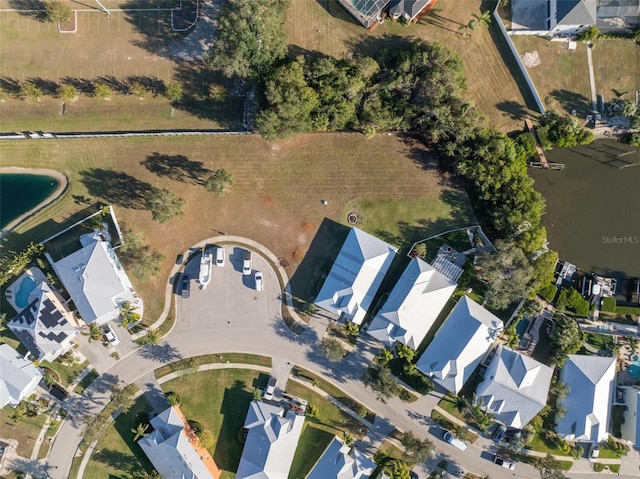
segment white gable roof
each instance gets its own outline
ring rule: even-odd
[[[494,414],[495,418],[509,426],[521,429],[543,408],[546,403],[549,387],[553,373],[553,369],[529,357],[504,347],[499,346],[484,375],[484,379],[478,386],[476,390],[477,402],[484,408]]]
[[[571,389],[565,398],[560,401],[566,411],[564,417],[556,420],[558,434],[565,439],[589,442],[599,442],[605,439],[608,434],[609,414],[615,388],[616,358],[580,355],[570,355],[561,371],[560,379]]]
[[[640,389],[636,386],[625,386],[621,389],[625,391],[624,398],[626,409],[624,413],[624,421],[621,427],[622,438],[632,442],[636,448],[640,445],[640,412],[638,408],[640,405]]]
[[[377,467],[374,462],[354,447],[347,446],[339,437],[335,437],[329,445],[312,470],[306,479],[368,479]]]
[[[420,344],[455,290],[456,283],[439,272],[430,265],[419,258],[413,258],[394,287],[384,305],[368,327],[367,333],[389,346],[398,341],[416,349]]]
[[[357,324],[361,324],[368,309],[395,255],[397,248],[357,228],[352,228],[347,237],[315,301],[316,305],[336,315],[341,315]]]
[[[32,292],[29,297],[29,304],[13,319],[7,325],[37,361],[52,361],[71,348],[71,341],[80,331],[82,324],[61,302],[57,295],[53,292],[47,282],[42,282]]]
[[[194,434],[190,428],[186,430],[187,425],[181,413],[174,407],[170,407],[149,421],[154,430],[146,436],[138,440],[138,443],[163,479],[217,479],[213,472],[218,470],[213,460],[204,449],[196,450],[192,442],[197,443],[195,437],[190,441],[189,434]],[[207,462],[212,468],[207,468]]]
[[[282,407],[256,401],[252,401],[245,420],[244,426],[248,431],[238,470],[236,475],[236,479],[287,479],[305,419],[303,415],[298,415],[290,411],[285,412]]]
[[[458,393],[491,346],[503,327],[502,321],[467,296],[463,296],[456,305],[431,343],[419,359],[416,367],[446,389],[453,392]]]
[[[136,301],[131,283],[112,248],[107,242],[93,239],[80,249],[62,259],[54,264],[54,268],[68,292],[83,320],[87,323],[95,322],[100,325],[119,317],[119,306],[128,301],[132,303]]]
[[[12,347],[7,344],[0,344],[0,409],[7,405],[16,406],[20,401],[34,393],[44,374],[31,362],[20,356]]]

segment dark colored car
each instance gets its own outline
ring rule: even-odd
[[[191,278],[188,274],[184,274],[182,278],[181,289],[181,294],[182,298],[189,298],[190,294],[190,282]]]
[[[176,260],[176,265],[182,265],[184,260],[184,254],[178,254]]]
[[[505,426],[499,426],[493,436],[493,440],[499,443],[505,439],[506,434],[507,430]]]

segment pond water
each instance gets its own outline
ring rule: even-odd
[[[573,148],[557,148],[548,152],[547,157],[550,162],[565,163],[567,168],[561,171],[553,170],[529,169],[529,173],[536,180],[536,189],[542,193],[547,203],[546,213],[541,224],[546,227],[551,249],[557,251],[561,259],[572,263],[585,272],[593,272],[618,277],[640,277],[640,205],[638,199],[640,188],[640,163],[640,149],[608,140],[595,142],[591,145]]]
[[[0,229],[4,228],[10,223],[42,202],[54,192],[58,186],[58,181],[54,178],[48,176],[25,174],[3,174],[0,174]]]

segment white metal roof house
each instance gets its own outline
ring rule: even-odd
[[[640,417],[638,408],[640,407],[640,387],[636,385],[630,386],[623,386],[622,389],[624,392],[624,402],[626,407],[624,413],[624,421],[621,426],[621,433],[622,437],[633,444],[637,449],[640,445]]]
[[[504,325],[501,320],[468,297],[464,295],[454,308],[434,338],[417,362],[417,368],[450,392],[458,393],[469,378],[502,330]]]
[[[529,357],[502,346],[499,346],[484,374],[484,379],[478,386],[476,390],[476,401],[484,409],[493,414],[496,419],[511,427],[522,429],[546,404],[549,387],[553,373],[553,369]]]
[[[86,324],[95,322],[100,325],[119,317],[119,307],[126,302],[131,302],[140,308],[141,300],[135,296],[134,290],[128,277],[110,244],[94,236],[86,235],[81,238],[82,248],[54,263],[53,266],[58,276],[68,292],[80,315]]]
[[[535,34],[560,35],[564,36],[576,34],[590,26],[597,24],[597,0],[512,0],[512,33],[521,34]]]
[[[35,366],[32,362],[25,359],[16,352],[12,347],[7,344],[0,344],[0,409],[8,405],[14,407],[21,401],[34,393],[40,381],[44,375],[40,369]]]
[[[347,237],[315,301],[317,306],[327,311],[357,324],[361,324],[369,307],[398,249],[357,228],[352,228]]]
[[[413,258],[391,292],[384,305],[372,321],[367,330],[369,334],[387,345],[391,346],[397,341],[416,349],[425,337],[456,288],[456,283],[437,271],[433,266],[418,258]]]
[[[367,457],[354,446],[348,446],[341,439],[336,436],[327,447],[324,452],[307,477],[307,479],[368,479],[373,473],[377,466],[374,461]]]
[[[7,324],[19,340],[29,351],[36,361],[52,361],[62,354],[71,349],[73,340],[82,328],[82,322],[64,306],[58,296],[51,288],[48,282],[42,282],[30,293],[28,305],[14,318]]]
[[[142,449],[163,479],[219,479],[220,472],[213,459],[206,450],[199,445],[199,441],[192,429],[188,425],[187,420],[177,407],[170,407],[149,421],[154,430],[146,436],[138,440],[138,444]]]
[[[251,401],[244,425],[248,431],[238,470],[236,475],[236,479],[287,479],[305,419],[304,415],[299,415],[282,407],[263,402]]]
[[[615,391],[616,358],[580,355],[570,355],[560,373],[560,380],[571,389],[564,399],[559,400],[566,411],[564,417],[556,419],[556,431],[564,440],[596,443],[605,439],[608,435],[610,411]]]

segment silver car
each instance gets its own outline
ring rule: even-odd
[[[255,282],[255,287],[256,291],[262,291],[263,289],[263,273],[259,271],[257,271],[254,276]]]

